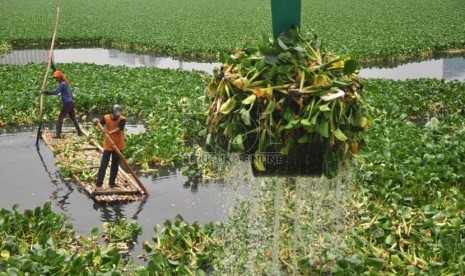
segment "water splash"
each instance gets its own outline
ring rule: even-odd
[[[273,275],[278,275],[280,270],[280,264],[279,259],[280,255],[279,246],[279,238],[281,226],[280,217],[280,212],[283,206],[283,197],[282,193],[283,185],[284,179],[271,179],[272,185],[276,187],[274,202],[274,213],[275,211],[274,217],[273,240],[273,253],[272,257],[273,263]]]
[[[245,185],[248,189],[238,189],[246,194],[234,196],[238,201],[232,211],[223,231],[223,253],[218,270],[220,274],[277,275],[300,275],[320,271],[325,272],[330,271],[338,259],[344,256],[345,249],[344,236],[353,223],[349,215],[348,201],[350,196],[349,187],[352,178],[350,170],[343,172],[332,180],[322,177],[264,177],[254,178],[251,174],[250,163],[233,164],[227,171],[233,185]]]
[[[296,202],[294,210],[294,230],[292,238],[293,262],[293,273],[299,273],[302,267],[307,269],[316,268],[319,270],[330,270],[338,259],[344,255],[345,244],[344,241],[344,235],[353,223],[349,215],[350,214],[348,203],[350,195],[349,188],[350,180],[352,179],[350,171],[344,171],[335,178],[330,180],[323,177],[319,178],[304,178],[298,177],[296,180]]]

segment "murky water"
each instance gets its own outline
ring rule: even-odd
[[[56,63],[91,63],[99,65],[125,66],[130,67],[155,67],[164,69],[197,70],[211,73],[214,67],[219,65],[219,63],[203,63],[182,61],[171,58],[161,57],[157,57],[146,55],[141,55],[100,48],[85,48],[81,49],[70,49],[54,50],[54,59]],[[0,64],[8,64],[23,65],[29,63],[47,62],[49,50],[17,50],[5,55],[4,57],[0,57]]]
[[[152,67],[185,70],[197,70],[212,73],[214,67],[218,67],[220,63],[203,63],[182,61],[170,58],[141,55],[100,48],[84,48],[82,49],[70,49],[54,50],[54,56],[57,63],[93,63],[99,65],[106,65],[136,67]],[[401,80],[421,78],[433,78],[444,79],[448,81],[455,80],[465,81],[465,57],[435,59],[418,62],[413,62],[392,68],[362,68],[359,75],[365,78],[384,78],[388,79]],[[16,50],[0,58],[0,64],[16,64],[21,65],[33,62],[46,62],[48,55],[48,50]]]
[[[178,213],[182,215],[186,221],[204,223],[212,221],[222,221],[228,217],[228,211],[234,204],[236,192],[240,187],[219,183],[196,184],[191,182],[177,171],[173,170],[161,170],[156,176],[139,176],[142,182],[151,195],[143,201],[114,204],[108,205],[96,203],[77,183],[62,181],[52,153],[42,141],[37,148],[35,143],[37,128],[22,128],[13,134],[10,129],[0,128],[0,208],[10,209],[15,204],[20,203],[20,210],[31,209],[41,206],[47,201],[52,201],[53,210],[62,213],[68,217],[78,233],[89,234],[91,228],[97,226],[101,228],[104,221],[113,221],[119,217],[130,219],[137,219],[143,228],[143,233],[138,241],[151,240],[153,233],[153,227],[157,224],[162,225],[167,218],[173,220]],[[139,245],[134,251],[141,250]],[[133,130],[140,128],[134,125]]]
[[[432,78],[443,79],[447,81],[458,80],[465,81],[465,58],[459,58],[436,59],[418,62],[413,62],[392,68],[368,68],[360,70],[360,76],[367,78],[381,78],[398,80],[402,80],[424,78]]]

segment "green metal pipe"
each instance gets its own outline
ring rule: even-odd
[[[292,28],[300,28],[301,20],[301,0],[271,0],[272,23],[273,33],[273,37],[276,39],[283,32],[287,31]]]

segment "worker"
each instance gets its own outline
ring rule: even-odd
[[[119,150],[121,152],[125,149],[124,135],[124,131],[126,120],[122,113],[122,107],[117,104],[113,105],[111,113],[105,115],[99,119],[95,118],[93,120],[94,124],[97,125],[99,121],[104,127],[106,132]],[[102,188],[105,175],[109,162],[111,156],[111,162],[109,182],[109,186],[112,190],[116,188],[116,177],[118,172],[119,162],[120,159],[118,153],[115,151],[111,142],[105,135],[104,146],[104,150],[98,174],[96,185],[98,190]]]
[[[52,59],[51,61],[51,68],[53,71],[53,77],[58,84],[55,90],[42,90],[42,94],[51,95],[56,95],[60,94],[62,102],[61,110],[56,124],[56,132],[54,138],[61,138],[62,127],[64,119],[68,114],[74,125],[77,131],[77,136],[82,136],[82,131],[76,118],[76,114],[73,97],[69,85],[69,81],[61,70],[57,70]]]

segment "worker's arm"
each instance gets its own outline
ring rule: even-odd
[[[116,133],[120,131],[124,131],[125,126],[126,122],[126,120],[125,119],[121,120],[118,124],[118,127],[108,132],[108,134],[112,134]]]
[[[108,134],[111,134],[116,133],[120,131],[124,131],[125,126],[126,122],[125,118],[124,120],[122,120],[118,123],[118,127],[112,130],[113,131],[107,131],[105,128],[105,132],[106,130]],[[95,125],[97,125],[97,122],[101,121],[100,122],[100,123],[102,126],[105,125],[105,121],[104,117],[102,117],[99,119],[95,118],[92,120]]]
[[[95,124],[93,125],[97,125],[100,120],[100,124],[103,126],[105,123],[104,117],[99,118],[101,119],[95,118],[91,121]]]
[[[56,89],[52,90],[44,90],[44,94],[49,95],[56,95],[64,91],[66,91],[66,84],[64,82],[60,82],[62,83],[59,83]]]

